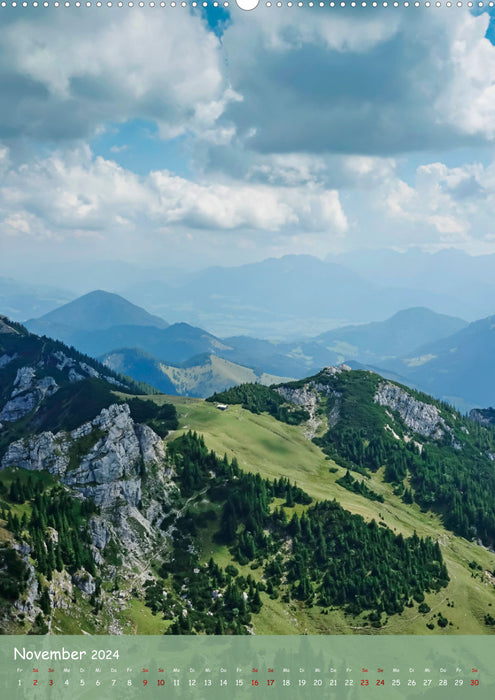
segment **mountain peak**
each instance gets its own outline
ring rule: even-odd
[[[49,334],[50,328],[54,325],[79,330],[89,331],[106,329],[116,326],[130,325],[163,328],[168,326],[167,322],[160,317],[150,314],[144,309],[128,301],[120,295],[103,290],[94,290],[52,311],[37,319],[33,319],[28,322],[29,329],[35,332],[43,332]]]

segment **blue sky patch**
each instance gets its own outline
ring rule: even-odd
[[[191,173],[188,165],[187,150],[187,136],[182,136],[169,140],[160,139],[157,125],[152,121],[137,119],[120,124],[109,124],[105,132],[96,137],[90,144],[92,149],[95,154],[116,162],[122,167],[133,171],[140,175],[145,175],[154,170],[168,170],[182,177],[191,178]]]

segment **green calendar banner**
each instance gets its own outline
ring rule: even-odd
[[[205,700],[223,698],[336,698],[350,700],[365,698],[408,699],[493,698],[495,690],[495,638],[491,637],[354,637],[348,636],[182,637],[68,636],[36,638],[15,636],[0,638],[0,697],[15,700],[34,698],[41,700],[86,699],[168,698]]]

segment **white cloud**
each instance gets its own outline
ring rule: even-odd
[[[32,231],[29,221],[29,217],[20,213],[18,213],[7,216],[4,221],[5,228],[8,234],[12,235],[19,234],[31,235]]]
[[[59,151],[44,159],[39,158],[8,170],[0,187],[0,226],[11,235],[28,235],[41,237],[58,236],[65,238],[88,234],[114,237],[138,235],[154,236],[160,231],[186,227],[206,231],[225,231],[250,230],[253,234],[269,232],[326,232],[340,236],[347,230],[347,220],[336,191],[315,186],[299,187],[275,187],[259,184],[247,185],[241,182],[225,184],[195,183],[164,170],[151,172],[147,177],[141,177],[109,160],[93,156],[89,147],[68,151]]]
[[[485,36],[489,21],[489,15],[485,13],[478,16],[463,12],[458,19],[449,22],[450,30],[449,34],[448,55],[451,77],[442,87],[434,104],[437,120],[449,123],[461,132],[476,135],[481,135],[492,141],[495,137],[495,47]]]
[[[439,162],[419,166],[416,171],[414,184],[410,185],[399,179],[390,179],[382,189],[384,207],[388,216],[393,220],[416,224],[425,225],[438,234],[439,240],[448,243],[462,242],[470,238],[481,239],[488,237],[493,225],[491,214],[495,205],[495,162],[484,168],[479,162],[451,168]]]
[[[110,148],[110,152],[115,153],[120,153],[125,151],[128,150],[129,146],[125,144],[120,146],[114,145]]]
[[[23,13],[3,26],[0,35],[0,57],[2,64],[5,103],[0,114],[0,130],[45,138],[83,138],[96,132],[108,121],[122,121],[136,118],[149,119],[156,122],[164,139],[190,130],[195,131],[213,125],[228,103],[239,98],[225,81],[219,40],[198,17],[188,12],[160,12],[149,8],[130,12],[81,12],[70,8],[64,11]]]
[[[163,139],[190,131],[216,144],[233,143],[233,135],[240,132],[244,148],[266,153],[321,152],[387,155],[432,147],[469,144],[469,139],[495,139],[495,48],[485,37],[488,15],[473,16],[466,7],[448,13],[419,9],[413,14],[408,10],[312,9],[278,12],[260,6],[255,13],[234,12],[221,42],[198,15],[187,12],[160,12],[147,7],[137,12],[79,12],[76,8],[11,15],[0,32],[0,139],[20,134],[48,140],[87,138],[108,123],[138,118],[154,120]]]
[[[305,185],[309,183],[315,184],[321,181],[327,168],[326,160],[322,157],[308,154],[288,153],[255,158],[247,173],[247,180],[261,179],[273,184],[283,183],[290,186]]]
[[[368,13],[352,12],[352,17],[344,12],[319,10],[289,12],[268,10],[261,6],[248,17],[237,14],[234,19],[234,25],[238,19],[247,26],[251,35],[261,34],[265,45],[277,51],[285,52],[309,44],[316,44],[328,49],[342,52],[363,53],[394,36],[400,25],[398,13],[379,16],[378,12]]]
[[[379,187],[385,182],[394,177],[397,165],[396,159],[392,158],[387,158],[356,155],[351,155],[341,159],[340,169],[342,173],[342,177],[346,177],[347,181],[358,188],[369,189]]]
[[[245,150],[266,154],[294,153],[333,154],[339,153],[385,157],[409,152],[467,147],[495,138],[495,48],[485,37],[489,15],[472,16],[467,6],[448,13],[419,8],[413,14],[405,8],[390,10],[330,9],[277,12],[259,7],[256,13],[233,13],[233,22],[223,37],[232,87],[244,100],[229,104],[219,118],[220,123],[233,124]]]
[[[492,226],[489,213],[495,205],[495,167],[470,164],[448,167],[441,162],[443,151],[482,145],[495,138],[495,48],[485,38],[487,14],[475,17],[465,8],[450,12],[326,8],[277,12],[260,7],[255,13],[234,12],[221,42],[197,14],[153,11],[92,13],[74,10],[11,14],[0,32],[0,139],[12,146],[10,152],[0,145],[0,214],[3,230],[13,238],[68,240],[72,237],[118,242],[162,237],[173,244],[178,230],[192,235],[195,245],[217,232],[218,251],[227,246],[227,231],[235,232],[230,246],[273,248],[279,252],[326,249],[344,234],[358,243],[374,237],[386,246],[398,238],[446,244],[488,240]],[[192,171],[191,181],[162,168],[142,177],[94,154],[82,143],[116,123],[139,118],[156,123],[163,140],[186,132],[182,172]],[[27,157],[12,136],[31,136],[46,149],[58,140],[63,144],[48,157]],[[426,152],[413,182],[398,172],[409,171],[406,153]],[[131,141],[126,165],[138,152]],[[110,152],[117,153],[126,146],[114,146]]]

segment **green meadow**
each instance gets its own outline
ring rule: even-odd
[[[289,426],[265,414],[255,415],[236,405],[222,411],[204,400],[180,397],[157,396],[152,399],[158,403],[171,402],[176,406],[179,418],[179,429],[168,436],[166,440],[172,440],[183,432],[192,429],[203,435],[207,446],[221,456],[236,457],[242,469],[270,478],[285,476],[302,488],[314,499],[336,499],[345,508],[369,520],[373,519],[408,537],[416,531],[419,536],[428,536],[439,541],[450,576],[449,586],[436,594],[427,594],[425,601],[432,610],[425,614],[419,613],[417,604],[392,617],[381,630],[371,629],[360,619],[347,616],[340,610],[323,610],[317,606],[306,608],[298,602],[287,604],[262,594],[264,604],[260,615],[254,617],[254,632],[259,634],[318,633],[457,634],[495,634],[495,628],[485,625],[485,614],[495,614],[495,553],[455,535],[444,528],[438,515],[421,511],[417,504],[409,505],[393,494],[391,486],[383,481],[381,470],[366,480],[367,485],[385,498],[385,504],[369,500],[340,486],[336,481],[346,471],[330,460],[304,434],[305,426]],[[261,569],[252,571],[249,566],[241,567],[233,561],[227,548],[214,544],[212,526],[201,534],[205,561],[212,555],[222,566],[232,562],[245,575],[261,576]],[[436,624],[439,612],[449,620],[449,625],[442,629]],[[474,561],[479,568],[473,569],[468,565]],[[431,631],[426,624],[434,625]]]

